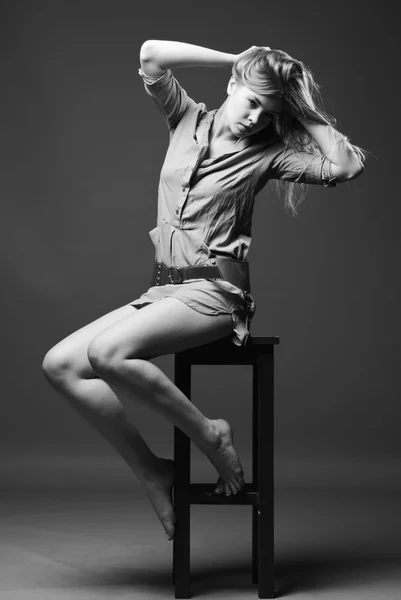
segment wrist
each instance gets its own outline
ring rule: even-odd
[[[227,54],[227,62],[228,66],[233,66],[233,65],[238,58],[239,56],[239,54]]]

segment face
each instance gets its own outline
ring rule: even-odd
[[[273,114],[277,114],[282,110],[281,101],[273,99],[267,96],[256,93],[246,86],[236,83],[233,77],[231,77],[227,90],[228,97],[226,101],[226,115],[227,123],[233,135],[239,138],[250,136],[262,130],[268,126],[272,120]],[[247,125],[251,129],[246,129]]]

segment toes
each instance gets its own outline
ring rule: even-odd
[[[230,487],[233,494],[236,494],[237,493],[237,489],[235,483],[233,482],[229,482]]]
[[[241,491],[244,485],[244,481],[243,478],[238,478],[233,480],[229,482],[225,482],[220,476],[214,490],[214,493],[219,495],[223,494],[227,495],[236,494]]]
[[[244,481],[242,478],[239,482],[237,479],[227,482],[225,482],[220,476],[218,482],[216,485],[215,490],[214,490],[216,494],[224,494],[227,496],[234,495],[240,492],[244,485]]]
[[[214,491],[215,491],[215,493],[220,495],[221,494],[224,492],[224,483],[220,476],[219,478]]]
[[[232,494],[236,494],[240,492],[242,489],[244,485],[244,481],[243,480],[239,481],[236,479],[233,480],[225,484],[226,486]]]
[[[225,492],[226,496],[230,496],[232,493],[230,486],[228,482],[225,482],[224,486],[225,488]]]
[[[239,493],[237,492],[241,490],[241,486],[235,479],[234,481],[226,482],[220,477],[219,478],[218,482],[216,485],[214,492],[219,495],[224,494],[228,496],[234,494]]]
[[[233,483],[238,493],[242,488],[243,486],[243,484],[240,480],[236,479],[235,479]]]

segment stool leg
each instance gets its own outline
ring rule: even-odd
[[[191,440],[183,431],[174,426],[174,450],[175,470],[174,493],[174,507],[176,516],[175,533],[173,540],[173,580],[175,588],[175,598],[183,599],[190,598],[190,474]],[[191,375],[190,365],[177,353],[175,357],[175,385],[190,399]]]
[[[258,482],[259,486],[258,541],[259,581],[258,597],[264,599],[274,598],[274,354],[274,346],[272,345],[258,358],[258,427],[259,465]]]
[[[258,474],[259,470],[258,459],[258,408],[258,369],[257,365],[253,365],[253,380],[252,389],[253,399],[252,406],[253,404],[252,439],[252,482],[254,489],[258,490]],[[258,509],[258,505],[253,505],[252,508],[252,583],[257,585],[258,581]]]
[[[258,506],[253,504],[252,509],[252,583],[257,584],[259,579],[258,576],[258,523]]]

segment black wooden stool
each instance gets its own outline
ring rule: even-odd
[[[274,346],[280,342],[278,337],[249,337],[246,345],[241,347],[233,344],[229,337],[184,351],[175,354],[175,384],[190,400],[191,396],[191,365],[252,365],[253,371],[252,469],[252,483],[246,483],[238,495],[228,496],[213,494],[217,482],[209,484],[190,483],[190,439],[179,427],[174,427],[174,453],[175,467],[174,504],[176,516],[176,525],[173,543],[173,580],[175,587],[175,598],[190,598],[190,504],[252,505],[252,583],[258,583],[258,598],[274,598],[274,432]]]

